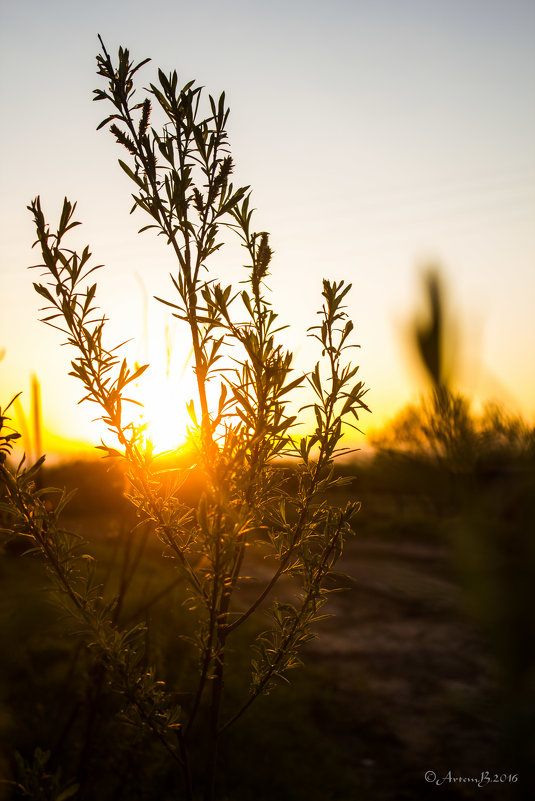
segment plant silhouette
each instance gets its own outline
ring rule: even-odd
[[[65,198],[57,229],[48,226],[39,197],[30,204],[42,258],[42,278],[33,285],[45,305],[43,321],[61,331],[74,351],[71,375],[83,385],[83,400],[98,405],[112,440],[99,445],[106,456],[122,463],[137,522],[150,537],[158,537],[185,590],[183,613],[191,619],[188,629],[198,668],[194,684],[174,688],[147,659],[145,618],[126,621],[122,613],[124,595],[131,579],[121,582],[119,594],[105,598],[93,564],[77,537],[62,528],[60,517],[70,498],[63,492],[50,504],[50,491],[36,490],[35,478],[41,459],[32,468],[0,466],[10,530],[29,538],[44,559],[55,587],[94,656],[93,678],[99,694],[109,680],[121,698],[121,713],[135,728],[149,732],[181,776],[180,798],[198,798],[200,784],[205,801],[215,799],[219,741],[259,697],[273,690],[301,660],[301,647],[310,639],[329,592],[329,579],[359,507],[357,501],[340,508],[327,502],[332,488],[351,479],[334,476],[334,459],[351,451],[340,443],[347,427],[357,428],[366,390],[348,356],[353,329],[343,303],[351,286],[324,279],[318,321],[309,330],[322,355],[306,375],[294,375],[292,357],[279,339],[281,328],[266,291],[272,255],[268,233],[254,230],[249,188],[232,185],[233,163],[225,130],[229,114],[224,94],[215,100],[192,81],[180,86],[177,74],[160,72],[142,100],[135,97],[137,74],[149,59],[134,64],[127,49],[121,48],[115,64],[103,44],[96,62],[105,87],[95,90],[95,100],[105,102],[111,111],[99,127],[107,126],[127,155],[118,163],[134,184],[133,206],[151,219],[141,230],[155,230],[175,255],[177,268],[171,276],[173,295],[157,299],[171,309],[191,338],[197,396],[189,402],[191,454],[201,489],[198,499],[189,505],[182,491],[192,473],[191,464],[162,471],[129,407],[128,387],[146,377],[147,364],[131,369],[117,347],[107,344],[106,320],[96,306],[97,284],[87,281],[96,269],[88,246],[78,253],[68,242],[76,225],[75,205]],[[229,645],[237,636],[250,638],[250,685],[235,708],[228,708],[225,692]],[[211,258],[228,236],[238,236],[247,257],[242,288],[238,291],[207,272]],[[289,403],[295,392],[307,385],[314,422],[312,433],[296,435],[299,414]],[[263,556],[271,571],[252,599],[242,593],[245,586],[258,586],[243,572],[254,551]],[[279,600],[274,591],[283,577],[291,582],[292,596]],[[208,383],[218,386],[218,401],[210,407]],[[87,794],[87,774],[78,770],[76,781]],[[159,129],[150,125],[153,115],[165,120]],[[294,459],[294,470],[280,458]],[[8,450],[13,433],[3,439]]]

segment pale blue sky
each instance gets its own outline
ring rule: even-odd
[[[37,258],[28,249],[34,238],[26,205],[39,192],[45,208],[56,212],[64,195],[77,200],[83,238],[107,269],[102,275],[101,303],[115,320],[113,333],[128,335],[130,322],[143,319],[143,298],[136,272],[151,291],[166,292],[170,262],[152,236],[136,237],[142,216],[128,217],[130,188],[115,161],[120,153],[109,134],[94,130],[106,111],[103,104],[91,104],[98,32],[111,52],[126,44],[136,58],[153,57],[142,76],[147,85],[156,66],[178,70],[184,81],[194,77],[215,94],[224,89],[231,106],[230,132],[237,180],[253,185],[258,228],[270,230],[276,254],[272,285],[282,319],[295,324],[294,343],[304,364],[309,355],[303,332],[314,320],[323,275],[354,282],[350,309],[356,325],[362,374],[371,388],[369,398],[379,420],[418,392],[397,335],[417,303],[418,266],[430,258],[443,264],[465,342],[462,387],[484,398],[502,394],[529,416],[535,412],[534,346],[535,264],[535,3],[518,0],[376,0],[368,2],[163,2],[37,2],[4,2],[0,14],[2,191],[0,198],[0,279],[3,293],[0,344],[8,352],[0,365],[2,398],[28,386],[28,374],[36,371],[42,381],[45,416],[68,422],[66,433],[73,437],[92,410],[69,411],[79,389],[63,376],[68,354],[59,348],[56,334],[35,322],[38,303],[25,267]],[[150,336],[161,342],[160,308],[149,306]],[[240,275],[229,262],[228,275]]]

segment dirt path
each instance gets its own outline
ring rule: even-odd
[[[482,797],[482,788],[446,781],[439,787],[425,783],[424,774],[432,770],[439,776],[475,777],[485,770],[496,770],[495,757],[496,737],[492,724],[493,679],[483,644],[462,613],[462,595],[451,573],[445,549],[434,545],[373,543],[354,541],[349,544],[339,567],[348,575],[340,581],[346,590],[333,594],[326,610],[336,615],[320,624],[319,637],[307,647],[311,663],[329,675],[339,707],[338,731],[333,732],[352,752],[360,784],[378,801],[428,798],[453,799]],[[504,799],[503,788],[485,787],[484,798]]]

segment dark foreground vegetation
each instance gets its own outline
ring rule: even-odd
[[[305,647],[306,670],[291,672],[291,684],[281,686],[250,709],[225,741],[220,761],[217,796],[223,801],[396,799],[530,798],[535,719],[533,586],[535,578],[535,450],[532,430],[495,412],[463,445],[463,455],[430,446],[424,415],[411,410],[392,432],[399,443],[410,430],[403,448],[394,449],[386,435],[376,455],[351,465],[359,486],[332,490],[332,504],[364,500],[355,538],[347,543],[327,610],[336,616],[317,626],[320,636]],[[161,747],[117,716],[117,699],[88,647],[43,588],[48,584],[40,557],[19,557],[26,544],[11,540],[1,557],[2,710],[0,717],[4,798],[81,799],[173,799],[178,797],[175,770]],[[125,521],[121,473],[97,462],[66,465],[47,471],[46,483],[81,487],[66,513],[66,523],[89,539],[107,593],[122,598],[116,618],[127,626],[131,618],[145,618],[146,658],[172,686],[188,688],[198,669],[189,658],[185,588],[143,527],[132,529]],[[226,689],[229,709],[238,695],[250,658],[247,644],[255,632],[245,632],[232,651]],[[258,555],[247,567],[251,580],[240,595],[245,609],[267,567]],[[34,775],[33,796],[18,792],[15,784],[21,777],[28,789]],[[193,477],[183,491],[193,496],[200,491]],[[292,592],[288,580],[278,590],[280,600]],[[424,778],[431,770],[442,783],[437,785]]]

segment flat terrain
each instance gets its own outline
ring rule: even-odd
[[[305,668],[292,673],[292,683],[258,702],[231,733],[222,753],[221,801],[418,801],[422,799],[528,799],[530,794],[528,771],[531,743],[526,741],[517,709],[525,698],[523,686],[512,687],[503,679],[504,659],[497,644],[507,622],[507,608],[502,622],[481,613],[478,572],[460,568],[459,532],[464,536],[467,521],[454,509],[440,510],[430,498],[369,492],[357,526],[357,536],[347,543],[326,611],[330,616],[318,625],[318,637],[305,647]],[[64,620],[43,593],[44,574],[38,561],[9,550],[0,560],[0,631],[6,647],[0,669],[2,684],[0,729],[5,773],[11,775],[13,747],[28,755],[36,745],[50,749],[74,763],[66,741],[84,725],[84,690],[79,680],[72,645],[61,635]],[[104,755],[94,743],[87,758],[102,775],[102,792],[91,791],[80,798],[117,801],[150,798],[164,801],[175,796],[155,762],[150,792],[133,773],[132,753],[112,738]],[[167,672],[179,678],[182,649],[168,634],[180,621],[180,586],[150,605],[151,656],[167,665]],[[100,557],[111,559],[121,546],[120,526],[114,514],[79,510],[66,521],[93,541]],[[149,546],[124,615],[174,581],[171,568]],[[266,561],[254,560],[248,566],[251,577],[238,602],[244,604],[255,596],[269,570]],[[520,778],[515,784],[492,781],[479,788],[475,780],[487,771],[490,778],[516,772]],[[533,577],[530,566],[525,575],[517,573],[515,594],[521,597]],[[236,648],[236,677],[248,659]],[[279,598],[292,595],[292,585],[284,582],[277,592]],[[230,712],[236,690],[231,679],[228,688]],[[431,772],[444,781],[438,785],[424,778]],[[473,541],[481,538],[481,515]],[[80,724],[68,723],[73,714],[81,718]],[[522,664],[512,675],[523,677]],[[516,648],[513,633],[508,653]],[[340,493],[341,504],[352,495]]]

